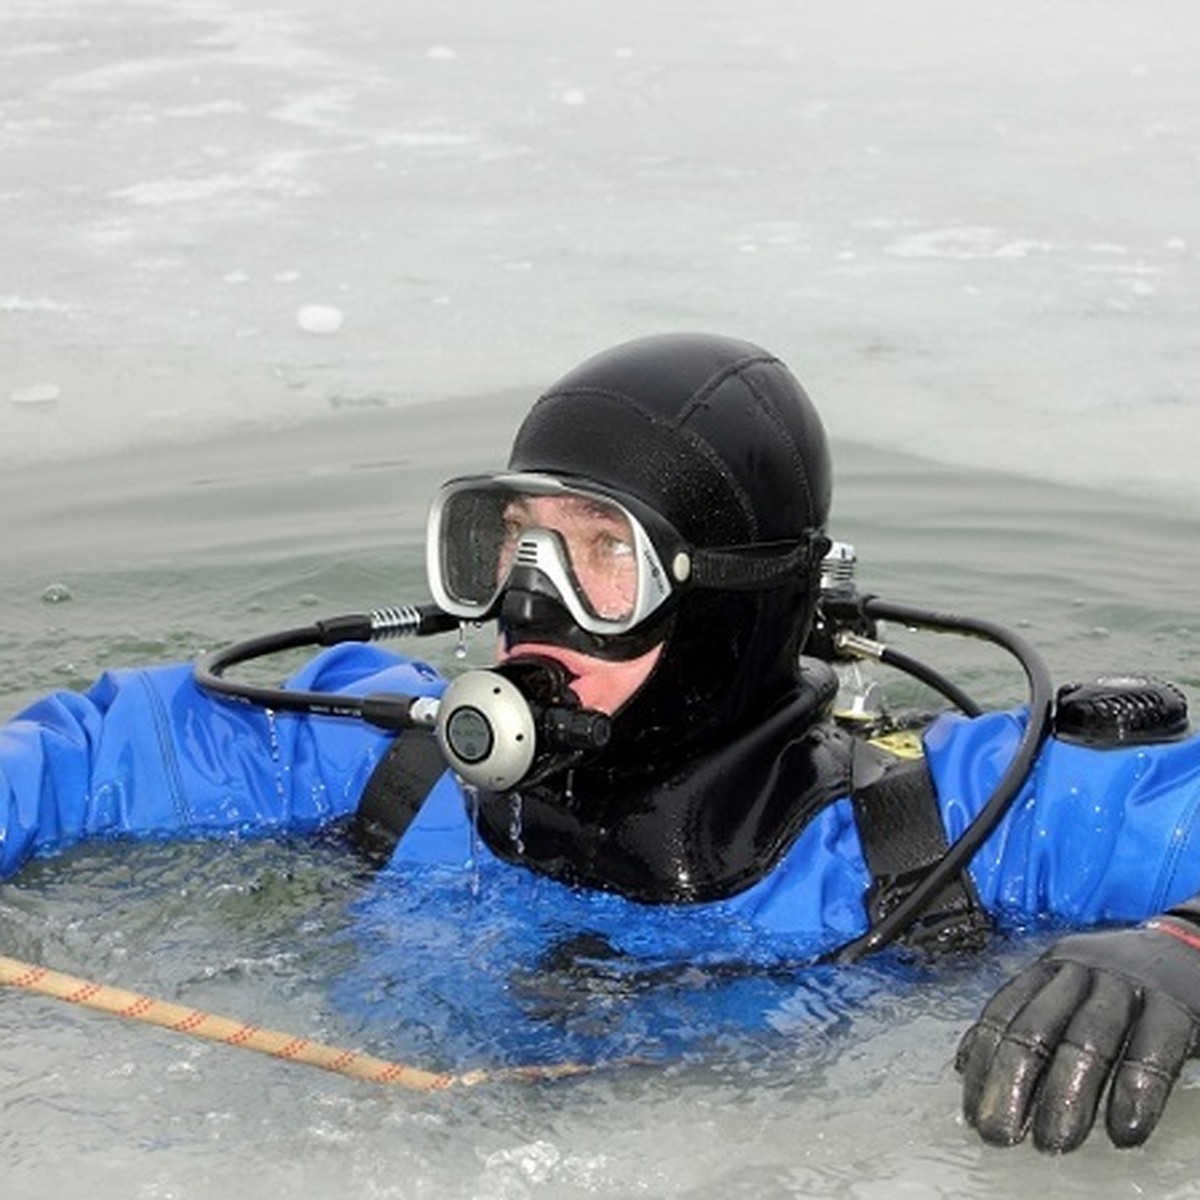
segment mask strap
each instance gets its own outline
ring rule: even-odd
[[[694,586],[727,590],[756,590],[789,581],[808,572],[822,561],[830,546],[829,539],[822,534],[810,533],[798,542],[761,543],[727,549],[707,548],[694,552],[689,582]]]

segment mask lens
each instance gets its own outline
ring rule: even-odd
[[[535,591],[549,589],[571,611],[578,623],[596,633],[615,632],[636,622],[665,599],[667,588],[648,534],[623,505],[610,498],[548,477],[513,475],[458,481],[445,487],[435,507],[430,533],[431,578],[440,602],[457,616],[481,616],[492,611],[500,592],[516,572],[515,587],[527,587],[536,579]]]
[[[535,552],[540,561],[551,552],[547,540],[529,536],[539,530],[551,533],[576,597],[590,615],[603,621],[624,622],[632,618],[638,594],[638,561],[632,520],[619,506],[601,498],[570,493],[558,495],[515,495],[503,511],[505,534],[500,557],[498,578],[502,581],[519,562],[531,565]]]
[[[440,555],[441,582],[449,600],[458,605],[483,611],[492,603],[502,579],[500,569],[507,534],[503,514],[512,493],[491,488],[469,488],[456,491],[446,497],[442,507],[437,535]]]

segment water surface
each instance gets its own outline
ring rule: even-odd
[[[0,18],[0,716],[54,687],[80,688],[109,666],[175,660],[249,634],[424,595],[420,541],[429,493],[445,475],[499,465],[512,428],[537,388],[615,339],[666,329],[707,328],[760,340],[796,367],[833,431],[838,472],[833,532],[858,546],[864,589],[1012,624],[1043,650],[1057,679],[1149,669],[1199,692],[1200,394],[1200,15],[1188,0],[951,3],[616,0],[613,4],[235,3],[230,0],[7,0]],[[980,965],[917,976],[871,964],[779,992],[768,1037],[737,1037],[669,1066],[612,1071],[549,1087],[498,1086],[431,1098],[386,1091],[12,993],[0,994],[0,1141],[6,1195],[115,1197],[440,1196],[1011,1196],[1193,1196],[1200,1099],[1190,1075],[1147,1150],[1120,1154],[1099,1142],[1062,1161],[984,1148],[961,1124],[951,1060],[958,1036],[993,985],[1041,947],[1036,938],[1001,946]],[[336,842],[91,846],[34,866],[0,889],[0,951],[335,1043],[398,1049],[333,998],[369,876]],[[985,646],[922,637],[919,650],[992,704],[1019,702],[1021,675]],[[456,670],[452,638],[419,649]],[[464,944],[488,931],[483,910],[464,923]]]

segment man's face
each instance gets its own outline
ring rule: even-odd
[[[597,616],[617,620],[631,614],[636,600],[638,566],[635,555],[634,538],[628,519],[619,509],[602,501],[576,496],[527,496],[514,498],[504,509],[505,540],[497,568],[500,582],[506,577],[522,534],[534,528],[553,531],[561,537],[581,599]],[[571,685],[584,706],[612,714],[633,695],[648,677],[663,650],[661,644],[635,659],[617,662],[598,659],[573,650],[542,643],[524,641],[510,650],[500,647],[500,661],[516,653],[541,655],[558,661],[576,676]]]

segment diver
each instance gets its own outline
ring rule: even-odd
[[[417,721],[403,731],[340,719],[334,703],[296,716],[225,702],[186,664],[107,673],[85,694],[52,694],[0,728],[0,877],[14,874],[25,861],[87,837],[318,829],[349,818],[363,847],[391,867],[478,857],[628,905],[674,907],[805,941],[815,959],[874,942],[898,911],[907,923],[888,932],[922,953],[976,951],[994,928],[1057,924],[1071,931],[994,997],[960,1044],[965,1119],[989,1142],[1067,1151],[1085,1140],[1104,1102],[1107,1136],[1122,1147],[1148,1138],[1200,1030],[1200,741],[1187,735],[1186,704],[1173,687],[1131,679],[1061,692],[1055,714],[1044,701],[1017,712],[941,714],[924,732],[915,758],[862,738],[832,716],[837,681],[828,644],[840,622],[872,633],[868,606],[822,607],[832,472],[823,424],[803,388],[783,363],[757,346],[725,336],[674,334],[637,339],[594,356],[549,387],[519,427],[505,471],[449,481],[433,501],[427,545],[430,590],[447,623],[497,621],[498,663],[483,690],[520,692],[555,728],[555,750],[533,754],[534,727],[510,735],[531,751],[518,772],[489,774],[496,733],[475,701],[460,704],[441,738]],[[287,684],[297,695],[347,697],[363,709],[381,695],[404,695],[413,711],[450,693],[434,670],[351,638],[314,657]],[[952,856],[1018,756],[1026,757],[1002,814],[963,863]],[[446,770],[448,737],[459,768]]]

